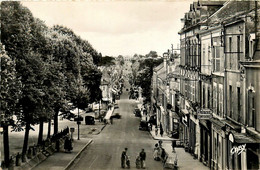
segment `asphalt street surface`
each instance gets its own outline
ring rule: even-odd
[[[135,169],[135,161],[136,157],[140,152],[142,148],[145,149],[146,155],[146,169],[163,169],[162,163],[153,160],[153,149],[156,142],[150,135],[148,131],[142,131],[138,130],[140,119],[133,114],[133,111],[136,105],[137,105],[136,100],[128,100],[128,92],[124,91],[120,100],[116,100],[119,106],[119,110],[122,117],[121,119],[114,119],[112,126],[111,124],[107,125],[103,131],[99,135],[95,136],[91,145],[86,148],[75,162],[71,168],[71,170],[84,170],[88,169],[92,170],[106,169],[108,170],[121,169],[121,154],[125,147],[129,148],[127,153],[130,157],[131,165],[131,169]]]

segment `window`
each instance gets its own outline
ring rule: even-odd
[[[206,98],[205,93],[205,85],[203,85],[203,90],[202,94],[203,92],[202,96],[203,100],[202,101],[202,108],[205,108],[205,103],[206,105],[205,100],[205,96]]]
[[[253,90],[249,90],[248,93],[248,126],[256,128],[256,120],[255,105],[255,94]]]
[[[237,104],[238,118],[238,123],[241,119],[241,102],[240,99],[241,101],[241,96],[240,87],[237,87]]]
[[[210,108],[211,106],[211,98],[210,91],[210,87],[208,87],[208,97],[207,101],[208,103],[207,107]]]
[[[223,114],[223,85],[221,84],[219,84],[219,98],[217,99],[219,99],[218,103],[219,109],[219,114],[222,118]]]
[[[240,36],[237,36],[237,67],[238,65],[237,69],[241,68],[240,67],[239,63],[240,61],[240,48],[241,48],[240,44],[241,44],[240,40]]]
[[[229,66],[231,70],[232,68],[232,37],[229,37]]]
[[[220,48],[221,42],[220,44],[221,38],[219,37],[213,37],[213,45],[212,49],[213,65],[213,71],[215,72],[219,72],[220,70],[220,50],[221,46]]]
[[[231,119],[233,116],[233,111],[232,107],[233,103],[232,98],[232,87],[230,84],[229,89],[229,111]]]
[[[213,85],[213,109],[214,113],[218,115],[218,92],[217,83],[214,82]]]

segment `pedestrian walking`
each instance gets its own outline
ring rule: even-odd
[[[155,130],[155,134],[157,137],[158,133],[158,128],[156,126]]]
[[[164,148],[162,148],[161,157],[161,161],[162,159],[163,165],[166,161],[168,156]]]
[[[110,123],[113,124],[113,118],[114,117],[110,116]]]
[[[126,155],[126,167],[129,168],[130,168],[130,156]]]
[[[153,157],[154,157],[154,160],[159,161],[160,159],[160,157],[159,152],[160,154],[159,149],[160,149],[158,143],[155,144],[155,145]]]
[[[72,145],[72,140],[68,137],[70,136],[66,136],[64,143],[64,148],[65,152],[66,152],[70,153],[73,148]]]
[[[159,147],[162,148],[162,144],[163,142],[164,141],[160,140],[158,142]]]
[[[136,162],[136,168],[139,169],[141,168],[141,160],[140,155],[137,155],[136,160],[135,164]]]
[[[127,150],[129,149],[125,148],[126,149],[122,152],[121,157],[121,167],[124,168],[125,168],[126,162]]]
[[[163,134],[164,132],[162,128],[160,128],[160,134],[162,138],[163,136]]]
[[[145,166],[146,154],[143,148],[139,155],[141,160],[141,168],[145,169]]]
[[[171,144],[172,148],[172,152],[175,153],[176,141],[174,139],[172,142],[172,146]]]

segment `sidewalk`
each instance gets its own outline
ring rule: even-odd
[[[66,153],[63,151],[55,153],[49,157],[41,163],[32,169],[33,170],[47,170],[45,169],[52,170],[62,170],[66,169],[72,165],[75,160],[88,145],[91,144],[92,140],[93,139],[87,138],[83,138],[79,140],[75,139],[74,138],[73,145],[73,151],[70,153]]]
[[[204,166],[198,159],[194,159],[192,155],[189,153],[184,151],[184,148],[179,147],[175,148],[175,153],[172,152],[172,149],[171,142],[173,139],[164,134],[162,137],[158,134],[156,137],[155,133],[155,129],[154,126],[151,132],[150,130],[150,133],[154,140],[161,140],[163,141],[162,146],[166,151],[169,155],[169,157],[177,158],[176,157],[177,154],[178,163],[178,167],[179,169],[188,170],[186,169],[193,170],[209,170],[209,167]]]
[[[73,139],[73,149],[71,153],[66,153],[62,147],[60,151],[61,152],[56,152],[50,156],[46,158],[46,157],[42,158],[43,161],[41,163],[37,163],[40,161],[35,157],[34,159],[30,159],[25,163],[22,164],[22,166],[16,166],[15,165],[14,170],[31,170],[29,169],[36,170],[47,170],[45,169],[52,170],[64,170],[68,169],[84,150],[86,148],[92,143],[92,139],[93,135],[97,135],[104,129],[106,125],[102,122],[99,122],[97,120],[95,125],[87,125],[81,124],[80,127],[80,140],[77,140],[77,126],[75,126],[75,133]]]

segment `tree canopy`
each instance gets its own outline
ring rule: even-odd
[[[5,1],[1,3],[1,92],[0,98],[1,100],[1,113],[8,117],[15,114],[17,116],[19,125],[24,126],[26,130],[24,139],[23,154],[25,154],[27,148],[29,132],[31,125],[42,123],[49,120],[54,119],[54,135],[58,130],[58,115],[59,111],[64,112],[70,110],[69,103],[73,103],[72,107],[86,108],[90,102],[101,100],[101,91],[99,88],[102,73],[98,70],[97,65],[101,62],[102,54],[97,52],[87,40],[83,40],[70,29],[64,26],[56,25],[51,28],[47,27],[43,21],[34,17],[28,8],[22,6],[20,2],[14,1]]]

